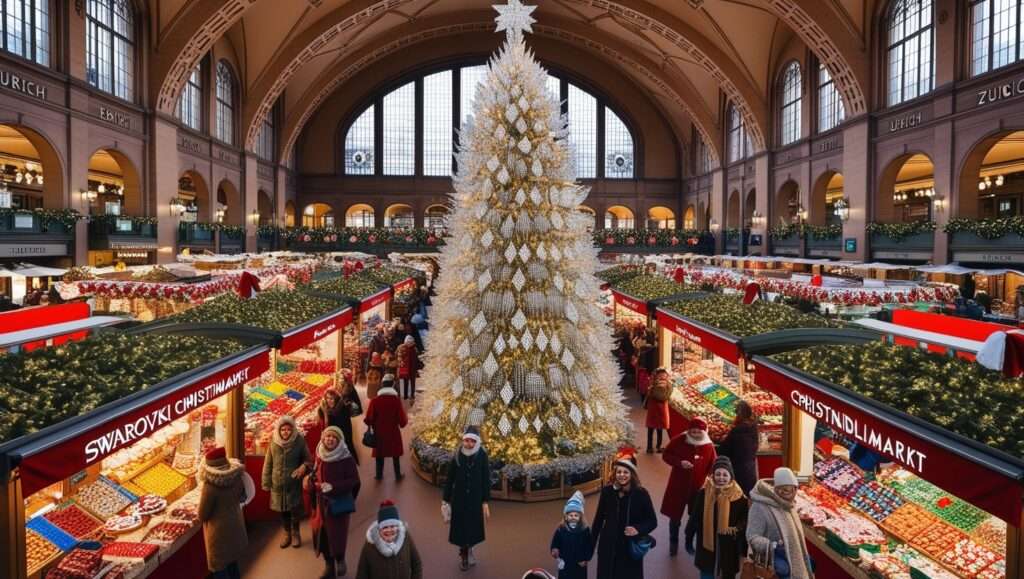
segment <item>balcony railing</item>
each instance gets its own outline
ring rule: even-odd
[[[93,216],[89,223],[89,249],[108,249],[134,247],[156,248],[157,240],[157,225],[155,219],[149,218],[110,216]]]

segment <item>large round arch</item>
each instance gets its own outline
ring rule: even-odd
[[[393,204],[385,209],[384,220],[384,226],[388,228],[411,228],[415,227],[415,213],[412,207],[406,204]]]
[[[263,226],[277,223],[271,195],[261,189],[257,193],[257,209],[259,216],[259,225]]]
[[[28,209],[45,208],[55,209],[64,208],[68,205],[63,188],[63,169],[59,154],[54,146],[38,132],[20,125],[0,125],[0,154],[4,165],[14,167],[14,173],[5,176],[8,188],[12,194],[12,207]]]
[[[656,206],[648,209],[647,222],[647,228],[652,229],[675,229],[676,221],[675,214],[670,208],[662,206]]]
[[[212,216],[211,198],[206,180],[197,172],[192,170],[187,170],[179,177],[178,196],[188,208],[187,212],[192,214],[191,220],[203,223],[209,223],[213,221]]]
[[[814,184],[811,195],[808,221],[816,226],[841,224],[841,218],[835,212],[837,203],[844,198],[844,177],[840,172],[830,170],[820,175]]]
[[[693,204],[691,204],[686,207],[684,214],[683,221],[683,229],[691,230],[696,228],[696,214],[695,209]]]
[[[631,229],[635,228],[635,218],[632,210],[622,205],[614,205],[607,208],[605,212],[605,229]]]
[[[799,185],[793,180],[788,180],[777,191],[772,209],[771,226],[794,224],[798,222],[802,208],[800,197]]]
[[[359,203],[351,206],[346,210],[345,223],[345,227],[360,228],[371,228],[375,227],[375,213],[373,207],[367,204]]]
[[[334,210],[332,206],[324,203],[313,203],[306,206],[303,211],[302,223],[302,227],[315,228],[333,227],[336,223]]]
[[[740,192],[737,190],[733,190],[728,197],[725,228],[730,229],[736,229],[741,227],[742,223]]]
[[[96,193],[96,198],[90,204],[90,214],[114,213],[122,215],[141,216],[144,212],[140,178],[137,169],[127,156],[115,149],[99,149],[90,158],[88,168],[88,186],[90,191]]]
[[[242,202],[242,198],[236,186],[228,180],[224,179],[219,183],[217,191],[217,212],[223,211],[223,217],[220,221],[223,223],[236,226],[244,226],[244,208]]]
[[[441,204],[434,204],[427,207],[424,214],[424,226],[429,229],[434,230],[446,228],[447,223],[447,218],[450,212],[448,206]]]
[[[965,159],[960,171],[958,197],[953,216],[967,218],[985,218],[1018,216],[1024,214],[1019,196],[1024,184],[1024,130],[1002,131],[984,138],[975,145]]]
[[[935,194],[934,185],[934,165],[927,155],[919,153],[902,155],[891,161],[882,172],[880,182],[876,192],[874,208],[874,221],[884,223],[905,223],[932,219],[932,202]]]

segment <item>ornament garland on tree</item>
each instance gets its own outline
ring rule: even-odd
[[[531,30],[533,8],[512,0],[507,5],[495,6],[499,31],[507,30],[507,40],[491,60],[487,77],[477,90],[472,113],[461,134],[449,244],[441,251],[441,274],[424,361],[423,382],[425,389],[414,423],[416,453],[422,464],[441,464],[452,454],[467,423],[479,426],[491,459],[510,477],[581,473],[598,467],[632,433],[617,386],[619,372],[611,358],[612,343],[609,329],[593,300],[598,293],[596,249],[585,226],[591,219],[577,210],[588,191],[577,184],[567,139],[567,122],[546,88],[547,74],[527,48],[522,34]]]

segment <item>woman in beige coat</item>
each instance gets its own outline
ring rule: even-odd
[[[247,534],[241,506],[246,497],[242,476],[245,468],[239,461],[227,458],[223,446],[208,451],[200,473],[203,483],[199,506],[199,518],[203,525],[208,567],[215,578],[239,579],[240,575],[238,561],[243,555],[247,547]]]

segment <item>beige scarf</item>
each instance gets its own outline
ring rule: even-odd
[[[738,500],[744,496],[742,490],[734,480],[724,487],[717,487],[709,476],[704,485],[704,495],[703,530],[702,545],[705,550],[715,552],[716,528],[714,520],[714,508],[717,502],[718,512],[717,530],[722,531],[730,527],[729,522],[731,502]]]

